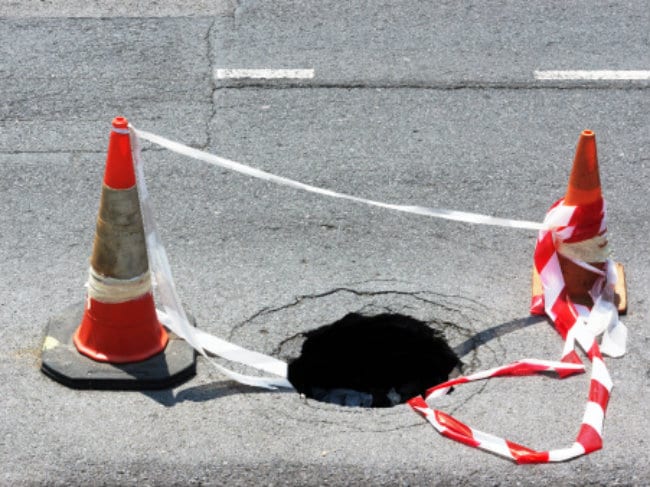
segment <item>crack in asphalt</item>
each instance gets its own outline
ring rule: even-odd
[[[271,355],[276,357],[280,355],[282,350],[283,346],[292,341],[300,337],[304,337],[305,333],[306,332],[299,332],[297,333],[292,335],[280,341],[276,347],[271,351]]]
[[[237,331],[261,316],[271,314],[289,309],[300,305],[305,301],[327,297],[342,292],[350,293],[360,297],[370,297],[386,295],[391,295],[406,296],[428,304],[437,306],[447,311],[458,312],[462,314],[460,310],[451,306],[420,296],[423,294],[432,294],[441,296],[443,298],[448,298],[450,297],[429,291],[401,291],[395,290],[365,291],[341,286],[319,293],[300,295],[295,298],[292,302],[276,307],[264,307],[243,321],[234,325],[229,332],[228,339],[232,340]],[[447,325],[462,333],[471,333],[472,331],[466,328],[451,322],[444,321],[440,321],[440,324]],[[437,319],[431,321],[438,323]]]
[[[209,99],[210,109],[210,113],[205,123],[206,139],[206,143],[200,148],[203,150],[207,150],[211,145],[211,135],[210,124],[216,116],[216,104],[215,99],[218,87],[215,79],[213,75],[213,66],[212,62],[213,54],[215,50],[215,46],[212,40],[212,32],[217,23],[217,17],[215,17],[206,32],[205,39],[207,49],[206,50],[206,58],[209,69],[210,95]]]

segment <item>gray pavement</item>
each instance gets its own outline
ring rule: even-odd
[[[646,458],[650,369],[647,289],[650,266],[647,250],[650,125],[649,82],[536,82],[534,69],[650,69],[650,11],[646,2],[528,4],[373,2],[234,2],[123,2],[116,7],[98,2],[4,2],[0,9],[0,276],[0,483],[4,485],[253,485],[648,485],[650,473]],[[405,405],[379,410],[341,407],[303,399],[293,392],[261,392],[229,382],[202,360],[195,379],[171,391],[114,393],[68,390],[40,374],[39,353],[47,318],[83,298],[111,118],[124,114],[137,127],[300,181],[382,201],[440,207],[538,221],[565,189],[577,137],[585,127],[596,131],[604,194],[609,204],[610,241],[628,276],[630,340],[625,358],[607,360],[615,385],[605,424],[603,451],[559,465],[520,466],[443,438]],[[258,351],[288,359],[298,353],[300,333],[357,311],[400,311],[440,326],[471,372],[526,357],[558,359],[562,340],[545,320],[528,317],[534,232],[472,226],[400,214],[297,192],[219,170],[147,145],[144,153],[149,187],[181,297],[201,328]],[[588,374],[560,381],[543,377],[496,380],[460,387],[438,405],[475,427],[541,450],[571,445],[577,432],[588,390]],[[285,81],[214,80],[216,68],[314,68],[314,79]]]

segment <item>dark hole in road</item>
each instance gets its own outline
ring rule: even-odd
[[[402,314],[383,314],[372,316],[350,313],[338,321],[308,332],[299,357],[290,362],[288,372],[289,380],[299,392],[316,400],[350,406],[377,407],[388,407],[405,402],[416,395],[424,394],[427,389],[448,380],[450,372],[461,363],[440,332],[421,321]]]

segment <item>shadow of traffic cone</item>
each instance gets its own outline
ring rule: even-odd
[[[80,314],[77,306],[70,307],[62,316],[50,321],[43,351],[43,372],[70,387],[83,388],[143,389],[167,387],[193,376],[195,371],[194,352],[182,340],[171,339],[157,317],[153,296],[142,217],[140,209],[127,120],[117,116],[112,124],[89,274],[87,298]]]
[[[562,204],[566,206],[574,206],[587,207],[591,205],[602,205],[603,198],[600,180],[595,135],[591,130],[584,130],[579,138],[566,193]],[[559,263],[567,293],[574,303],[590,307],[594,304],[590,292],[599,276],[593,272],[579,265],[559,250],[558,255]],[[582,250],[581,259],[597,269],[604,270],[606,266],[607,242],[605,228],[597,234],[598,241],[596,246],[591,246],[591,251]],[[617,282],[615,290],[615,297],[617,308],[621,314],[626,312],[627,306],[624,271],[620,264],[615,264],[617,275]],[[544,314],[543,303],[541,297],[543,293],[541,282],[538,273],[534,270],[533,277],[533,297],[531,309],[532,314]],[[580,225],[589,227],[591,223],[582,221]],[[600,224],[599,220],[593,224]]]

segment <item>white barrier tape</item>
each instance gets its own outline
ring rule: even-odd
[[[90,266],[88,280],[86,284],[88,297],[100,302],[107,303],[120,303],[132,300],[142,296],[151,291],[151,275],[148,271],[137,277],[130,279],[118,279],[101,275]]]
[[[192,328],[194,336],[203,349],[211,354],[219,356],[227,360],[255,367],[266,372],[274,374],[285,378],[287,374],[287,364],[284,362],[273,357],[243,348],[237,345],[212,335],[200,329]],[[158,315],[161,322],[170,328],[174,326],[173,321],[169,315],[162,311],[158,311]]]
[[[171,269],[164,246],[158,234],[152,207],[149,201],[149,195],[146,185],[138,135],[132,132],[131,137],[136,176],[146,241],[150,269],[163,311],[158,311],[159,319],[171,331],[186,341],[212,364],[215,368],[228,377],[242,384],[270,389],[293,387],[287,379],[287,364],[272,357],[248,350],[210,335],[193,327],[190,323],[176,291]],[[208,357],[207,352],[258,369],[281,376],[276,378],[243,375],[228,369]]]
[[[405,205],[391,204],[350,195],[314,186],[276,175],[227,159],[175,142],[152,133],[133,128],[134,133],[139,137],[176,153],[220,167],[263,180],[305,191],[334,198],[343,199],[372,206],[419,215],[467,223],[487,225],[534,230],[540,230],[544,228],[543,224],[535,222],[500,218],[487,215],[444,209],[437,209],[414,205]]]
[[[287,374],[287,364],[270,356],[248,350],[209,334],[204,331],[195,328],[188,324],[195,341],[205,352],[267,372],[279,375],[277,378],[250,376],[238,373],[224,367],[210,358],[206,353],[201,353],[215,368],[228,377],[240,383],[255,387],[271,389],[282,388],[293,389],[291,383],[285,378]],[[177,319],[173,319],[163,311],[157,310],[158,316],[160,320],[168,329],[182,338],[187,339]]]

